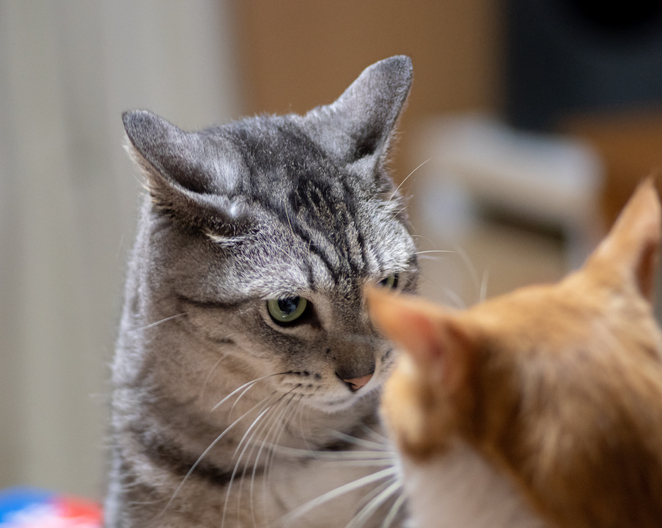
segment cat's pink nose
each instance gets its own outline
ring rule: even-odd
[[[374,374],[369,374],[364,376],[356,378],[346,379],[342,379],[349,387],[352,392],[355,392],[366,385],[370,380]]]

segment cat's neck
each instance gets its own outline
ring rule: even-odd
[[[405,487],[410,500],[410,509],[415,521],[416,528],[543,528],[547,526],[531,509],[508,479],[497,471],[476,451],[466,444],[459,441],[442,455],[436,455],[422,462],[413,461],[405,455],[402,460],[402,465],[405,476]]]

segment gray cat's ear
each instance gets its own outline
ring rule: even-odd
[[[144,110],[124,112],[122,117],[129,143],[128,148],[129,152],[142,169],[147,179],[146,184],[156,208],[193,227],[199,228],[220,239],[241,236],[253,224],[244,204],[229,198],[238,179],[237,168],[227,159],[231,154],[219,139],[215,142],[196,133],[188,133],[156,115]]]
[[[411,58],[404,56],[395,56],[376,63],[368,67],[333,104],[314,109],[305,116],[320,143],[331,149],[335,155],[351,163],[367,157],[374,157],[379,160],[386,154],[395,125],[407,99],[412,84],[413,72]]]

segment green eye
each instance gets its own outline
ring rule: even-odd
[[[294,321],[301,317],[304,313],[309,302],[304,298],[297,296],[293,297],[287,297],[278,299],[268,300],[267,303],[268,312],[274,321],[279,324],[286,324]]]
[[[394,273],[385,278],[378,282],[380,286],[389,288],[393,289],[397,288],[399,280],[399,275],[398,273]]]

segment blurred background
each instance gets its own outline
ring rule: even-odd
[[[638,1],[599,3],[580,0],[275,0],[0,0],[0,487],[24,483],[100,499],[104,490],[108,372],[119,317],[125,261],[133,238],[139,191],[137,175],[122,149],[121,111],[145,107],[189,130],[255,113],[304,112],[315,106],[332,102],[369,64],[397,53],[413,58],[415,79],[392,164],[394,178],[410,198],[410,210],[423,264],[422,294],[459,307],[530,282],[554,280],[580,263],[613,220],[638,181],[662,165],[662,4]]]

